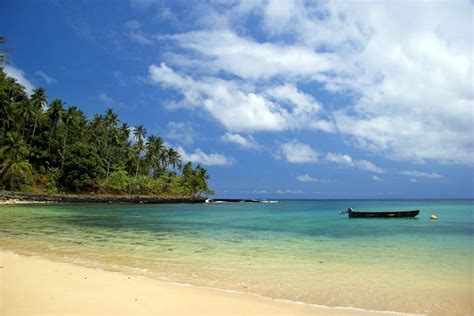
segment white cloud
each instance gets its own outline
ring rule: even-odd
[[[415,183],[417,182],[417,179],[413,178],[410,178],[410,182]]]
[[[40,77],[48,84],[53,84],[57,83],[57,80],[54,78],[48,75],[41,71],[36,71],[35,74]]]
[[[260,148],[259,144],[257,143],[251,135],[249,135],[246,137],[239,135],[240,134],[225,133],[221,138],[223,142],[228,142],[236,144],[244,148],[251,149],[256,149]]]
[[[285,190],[277,190],[276,193],[281,194],[303,194],[304,192],[305,191],[297,190],[293,190],[287,189]]]
[[[200,149],[195,149],[194,153],[188,153],[180,146],[178,146],[177,150],[179,153],[183,162],[187,162],[198,163],[203,165],[212,166],[228,166],[233,164],[233,159],[228,158],[222,154],[214,153],[208,154],[204,152]]]
[[[134,30],[138,30],[142,27],[142,23],[136,20],[130,20],[126,22],[125,25],[126,28]]]
[[[372,179],[377,182],[378,182],[382,181],[382,179],[375,175],[372,175]]]
[[[172,122],[172,121],[168,123],[168,132],[166,136],[167,138],[176,140],[180,142],[188,145],[193,143],[196,135],[196,133],[194,130],[194,126],[192,123],[188,122]]]
[[[222,71],[236,75],[241,78],[255,80],[268,79],[277,76],[284,75],[290,77],[297,77],[301,76],[312,77],[317,73],[330,70],[335,64],[332,54],[324,53],[317,53],[311,48],[299,45],[288,46],[275,44],[267,42],[259,43],[250,38],[241,37],[229,30],[220,29],[208,31],[198,31],[167,36],[166,38],[173,41],[179,46],[206,57],[201,63],[201,67],[207,67],[215,72]]]
[[[184,100],[179,105],[189,106],[193,108],[202,108],[230,131],[257,131],[265,130],[274,131],[283,130],[287,128],[285,120],[286,111],[282,109],[263,97],[254,93],[242,91],[232,82],[223,80],[216,78],[205,78],[200,81],[196,81],[188,76],[181,76],[163,63],[158,67],[152,64],[149,68],[151,80],[157,83],[177,89],[183,94]]]
[[[24,71],[20,69],[8,64],[3,65],[6,75],[15,79],[20,84],[25,88],[26,92],[30,95],[34,89],[35,87],[26,77]]]
[[[434,172],[429,173],[412,170],[404,170],[397,173],[407,176],[417,178],[437,179],[443,178],[443,176],[438,174]]]
[[[301,175],[297,176],[297,180],[301,182],[316,182],[319,180],[315,178],[314,178],[307,174],[303,174],[305,175]]]
[[[358,160],[352,159],[352,157],[348,155],[344,154],[334,153],[327,153],[326,158],[327,161],[349,167],[353,167],[361,170],[368,171],[376,173],[384,173],[385,171],[371,162],[366,160]]]
[[[318,118],[323,110],[323,106],[310,95],[300,91],[292,84],[288,83],[283,84],[283,85],[271,87],[265,92],[270,98],[274,98],[279,103],[284,104],[288,102],[292,107],[292,115],[288,119],[294,120],[294,126],[304,126],[308,129],[318,129],[330,133],[335,131],[334,125],[331,121]]]
[[[292,141],[284,143],[280,145],[280,151],[283,156],[288,162],[293,163],[299,164],[306,163],[313,163],[318,161],[318,153],[314,150],[308,145],[300,142],[297,140],[292,140]]]
[[[302,126],[306,129],[314,128],[329,132],[337,130],[355,145],[392,159],[416,161],[433,160],[442,162],[470,164],[474,163],[472,136],[474,132],[473,56],[472,3],[466,0],[451,2],[391,2],[329,1],[325,2],[283,1],[247,2],[222,4],[227,10],[210,9],[199,21],[211,19],[204,30],[166,36],[162,38],[175,45],[174,63],[193,73],[206,74],[205,82],[210,82],[219,73],[229,74],[233,81],[228,80],[224,85],[233,85],[227,92],[230,98],[242,94],[235,102],[238,106],[228,103],[225,108],[214,105],[214,109],[235,114],[236,106],[244,117],[243,112],[255,113],[255,106],[266,110],[265,114],[274,119],[270,124],[264,120],[260,126],[256,120],[251,120],[248,126],[239,126],[224,121],[225,114],[211,115],[229,129],[245,131],[281,131]],[[295,98],[282,99],[275,89],[286,90],[309,83],[322,87],[333,96],[349,96],[352,100],[344,103],[344,107],[330,113],[302,110],[304,118],[310,117],[310,122],[300,117],[294,122],[301,99],[295,103]],[[265,33],[258,41],[250,37],[243,21],[250,15],[263,18],[258,26]],[[199,90],[194,90],[202,99],[217,102],[222,100]],[[219,28],[212,29],[212,22],[218,22]],[[256,99],[250,102],[251,95]]]
[[[107,106],[110,106],[114,104],[115,102],[111,97],[106,94],[106,93],[103,92],[98,95],[98,100],[103,103]]]
[[[132,30],[128,32],[128,36],[132,41],[142,45],[152,45],[154,42],[153,38],[138,30]]]

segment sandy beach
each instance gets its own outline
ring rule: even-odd
[[[105,271],[8,253],[0,252],[0,314],[5,316],[10,315],[149,315],[263,315],[354,315],[360,312],[310,306],[263,298],[257,296],[212,289],[187,286],[119,273]]]

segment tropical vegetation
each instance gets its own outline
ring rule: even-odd
[[[75,106],[67,106],[65,102],[58,98],[49,98],[44,88],[37,88],[29,96],[23,86],[4,72],[5,54],[0,51],[0,189],[6,190],[42,192],[51,194],[58,193],[129,194],[177,196],[181,197],[200,196],[213,193],[208,186],[209,175],[206,169],[199,165],[195,167],[189,162],[183,164],[179,152],[173,148],[166,146],[163,137],[148,134],[143,124],[132,127],[121,120],[111,107],[102,114],[97,114],[90,118],[86,117],[85,113]],[[0,44],[5,40],[0,36]]]

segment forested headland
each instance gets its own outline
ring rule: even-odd
[[[171,197],[192,197],[213,194],[208,185],[209,176],[206,169],[199,165],[194,168],[191,162],[183,163],[177,150],[166,146],[163,138],[156,135],[148,135],[144,125],[131,126],[121,120],[111,107],[102,114],[96,114],[89,119],[77,106],[69,106],[59,98],[50,98],[44,88],[37,88],[29,96],[23,87],[14,79],[6,75],[3,68],[5,54],[0,55],[0,190],[22,191],[51,194],[66,193],[108,194],[125,195],[153,195]]]

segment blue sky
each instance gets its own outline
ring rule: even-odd
[[[111,107],[130,125],[144,124],[149,133],[161,135],[171,145],[178,148],[183,158],[207,166],[212,178],[210,182],[217,196],[277,198],[473,198],[474,131],[472,31],[473,6],[469,1],[419,2],[367,1],[363,2],[243,1],[170,1],[148,0],[114,1],[23,1],[3,0],[0,4],[0,33],[6,37],[10,63],[4,70],[28,88],[46,87],[49,98],[60,97],[70,105],[77,105],[90,116]]]

